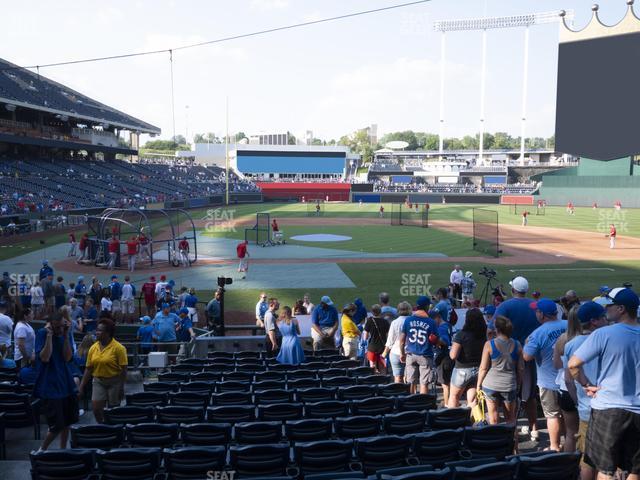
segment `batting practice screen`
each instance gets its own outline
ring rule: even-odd
[[[256,225],[252,228],[245,229],[245,240],[251,243],[258,245],[264,246],[271,243],[270,226],[270,213],[256,213]]]
[[[473,208],[473,249],[488,255],[498,257],[500,252],[499,245],[499,236],[498,215],[497,211],[479,208]]]
[[[407,203],[391,203],[391,226],[416,226],[424,228],[428,228],[428,214],[429,210],[426,205],[422,204],[411,205],[411,209]]]
[[[307,216],[324,216],[324,201],[309,200],[307,203]]]

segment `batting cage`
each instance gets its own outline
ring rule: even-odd
[[[307,216],[323,216],[325,209],[325,200],[311,200],[311,199],[306,202],[307,208]]]
[[[126,268],[130,270],[136,265],[151,266],[160,261],[165,261],[174,266],[194,263],[197,259],[197,246],[195,225],[190,215],[182,209],[131,209],[109,208],[99,214],[86,217],[89,243],[86,256],[80,263],[113,268]],[[118,243],[115,259],[110,258],[109,246],[115,237]],[[188,250],[183,251],[178,248],[181,240],[188,241]],[[125,255],[130,243],[136,250],[136,255]]]
[[[260,246],[272,245],[273,243],[271,239],[271,229],[270,214],[265,212],[260,213],[256,213],[256,222],[254,227],[245,229],[245,240]]]
[[[501,252],[499,246],[499,234],[498,213],[497,211],[480,208],[473,208],[473,249],[480,252],[493,256],[498,257]]]
[[[424,204],[391,203],[391,226],[416,226],[424,228],[428,228],[428,224],[429,208]]]

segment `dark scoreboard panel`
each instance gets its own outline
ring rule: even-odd
[[[559,48],[556,116],[556,151],[601,160],[608,160],[640,153],[640,32],[562,43]]]

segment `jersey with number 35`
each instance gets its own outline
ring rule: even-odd
[[[406,335],[405,346],[405,352],[416,355],[429,356],[433,356],[433,348],[429,340],[430,334],[438,335],[436,323],[433,319],[427,317],[409,316],[404,320],[403,331]]]

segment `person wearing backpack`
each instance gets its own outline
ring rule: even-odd
[[[385,344],[387,339],[387,335],[389,331],[389,324],[382,316],[381,306],[376,304],[371,307],[372,317],[367,318],[364,327],[363,338],[368,340],[367,354],[366,355],[370,365],[374,369],[376,374],[386,374],[386,362],[382,354],[385,349]]]

